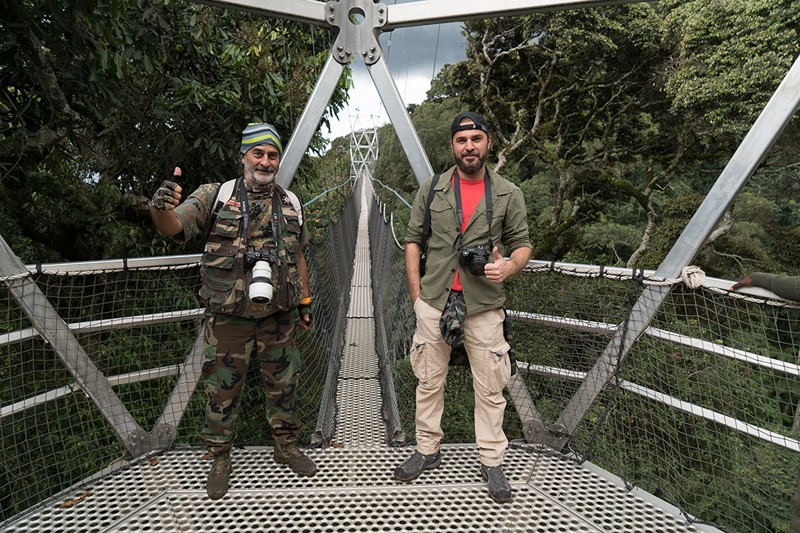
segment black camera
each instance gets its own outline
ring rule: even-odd
[[[485,267],[487,264],[491,253],[481,245],[470,248],[462,248],[459,253],[459,265],[473,274],[477,276],[483,276],[485,273]]]
[[[253,272],[248,291],[250,300],[258,304],[268,303],[272,297],[273,293],[273,288],[271,280],[272,274],[271,265],[275,262],[276,256],[270,249],[262,249],[257,251],[249,251],[245,252],[244,259],[245,268],[248,270],[252,268]]]
[[[276,261],[276,256],[272,250],[264,248],[256,251],[245,251],[244,258],[245,270],[250,270],[259,261],[265,261],[272,265]]]

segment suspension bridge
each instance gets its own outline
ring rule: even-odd
[[[299,478],[272,461],[261,391],[250,378],[229,491],[221,501],[208,501],[204,486],[209,464],[198,441],[204,397],[197,387],[202,359],[202,309],[197,302],[200,256],[192,255],[25,266],[0,239],[3,312],[0,423],[0,528],[4,531],[600,531],[786,531],[800,450],[793,418],[800,377],[796,346],[798,309],[760,290],[730,293],[731,281],[709,278],[686,270],[700,246],[798,108],[800,67],[795,63],[659,269],[654,272],[535,261],[509,285],[509,309],[518,345],[519,371],[506,387],[509,402],[504,428],[512,441],[504,465],[515,499],[505,506],[491,502],[478,472],[477,451],[463,421],[472,417],[468,370],[451,367],[446,402],[443,466],[406,485],[393,480],[392,471],[413,445],[414,382],[406,354],[414,323],[405,288],[402,248],[395,237],[392,216],[374,194],[369,135],[353,136],[354,166],[349,198],[325,234],[306,253],[311,267],[315,327],[298,338],[305,365],[299,393],[304,431],[299,440],[320,468],[315,478]],[[249,2],[243,0],[206,3],[328,25],[339,30],[329,61],[287,148],[278,180],[288,185],[343,67],[356,55],[365,60],[419,181],[433,173],[376,47],[375,33],[414,24],[608,4],[590,1],[513,1],[496,8],[448,0],[416,2],[390,10],[384,5],[358,0]],[[365,18],[359,26],[349,23],[354,12]]]

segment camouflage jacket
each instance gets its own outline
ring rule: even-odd
[[[249,228],[245,228],[238,183],[232,195],[219,210],[208,237],[203,256],[203,279],[199,295],[209,311],[243,317],[258,318],[296,307],[303,293],[303,283],[297,267],[301,256],[302,247],[308,243],[308,235],[303,219],[302,207],[296,195],[277,186],[267,192],[257,192],[247,188],[247,206],[249,214]],[[176,214],[184,229],[183,234],[175,237],[178,242],[186,242],[209,226],[219,184],[204,184],[192,193],[186,201],[176,208]],[[273,295],[269,303],[257,304],[248,299],[248,290],[252,276],[252,268],[245,265],[244,256],[246,251],[262,251],[270,251],[276,258],[271,266]],[[277,217],[278,239],[273,237],[272,204],[272,191],[278,196],[283,217]],[[249,239],[244,239],[244,231],[249,229]]]

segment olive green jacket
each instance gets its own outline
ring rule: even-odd
[[[754,272],[751,276],[753,286],[765,288],[785,299],[800,302],[800,277]]]
[[[503,307],[505,300],[501,284],[488,282],[484,276],[476,276],[458,266],[457,240],[460,224],[457,219],[455,194],[451,182],[455,165],[442,174],[435,187],[435,195],[431,204],[431,230],[428,242],[428,255],[425,275],[421,281],[421,299],[439,310],[444,309],[457,269],[461,270],[460,276],[468,314]],[[530,247],[526,207],[523,195],[519,188],[490,169],[493,208],[492,225],[492,240],[502,256],[507,257],[518,248]],[[423,220],[432,178],[425,181],[417,192],[411,211],[405,242],[422,245]],[[469,248],[479,246],[488,247],[488,226],[485,197],[477,206],[464,233],[462,247]]]

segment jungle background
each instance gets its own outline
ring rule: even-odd
[[[519,185],[525,193],[535,259],[656,269],[800,52],[800,4],[787,0],[667,0],[466,23],[467,59],[443,68],[433,81],[427,100],[408,109],[435,172],[450,167],[449,125],[456,112],[469,109],[484,113],[493,131],[489,165]],[[271,121],[288,141],[330,50],[331,35],[306,25],[213,8],[181,0],[104,0],[99,2],[51,0],[0,0],[0,233],[24,263],[78,261],[200,252],[201,242],[180,246],[157,235],[150,220],[148,199],[176,165],[183,169],[182,187],[189,192],[202,183],[223,181],[242,174],[237,149],[245,122]],[[694,261],[707,275],[731,279],[756,270],[800,275],[800,207],[797,202],[800,147],[797,119],[792,122]],[[329,141],[316,134],[291,186],[306,202],[349,178],[349,136]],[[392,190],[411,203],[418,186],[391,125],[379,129],[380,155],[373,174],[389,188],[373,185],[395,218],[395,229],[402,240],[408,209]],[[313,239],[324,239],[325,229],[349,198],[350,189],[342,186],[308,207],[307,215]],[[324,121],[343,111],[350,82],[346,77],[337,88]],[[470,430],[448,411],[448,435],[460,442],[470,441]],[[762,511],[785,531],[785,500],[765,499],[779,507]],[[788,433],[797,430],[795,412],[774,423]],[[468,375],[461,375],[448,394],[469,391]],[[750,475],[765,485],[787,477],[760,473]],[[754,522],[753,532],[769,520],[726,517],[734,523]],[[740,389],[733,374],[728,392],[734,397]],[[263,424],[254,423],[244,439],[257,435]],[[789,412],[796,406],[800,391],[792,391]],[[641,469],[656,468],[660,458],[654,457]],[[455,409],[469,410],[469,404],[448,403]],[[615,447],[617,443],[600,439],[598,446]],[[774,396],[783,394],[771,380]]]
[[[789,0],[666,1],[465,23],[467,59],[440,70],[424,102],[408,109],[436,173],[452,164],[447,127],[458,110],[475,109],[486,116],[493,130],[490,165],[521,186],[527,197],[534,258],[656,268],[800,51],[797,37],[800,6]],[[179,1],[116,0],[111,2],[3,0],[0,42],[0,233],[25,262],[72,261],[182,252],[153,231],[147,203],[157,187],[180,165],[184,190],[239,175],[238,146],[243,123],[262,120],[275,124],[287,143],[328,54],[331,35],[309,26]],[[745,193],[739,197],[696,261],[709,275],[734,278],[753,270],[798,273],[798,125],[793,121]],[[292,185],[305,201],[349,177],[348,136],[329,142],[317,133]],[[390,124],[379,130],[380,157],[373,174],[410,202],[418,185]],[[345,76],[335,92],[323,123],[343,110],[350,78]],[[407,209],[391,192],[378,191],[396,214],[401,237]],[[325,199],[310,219],[324,225],[336,212]]]

